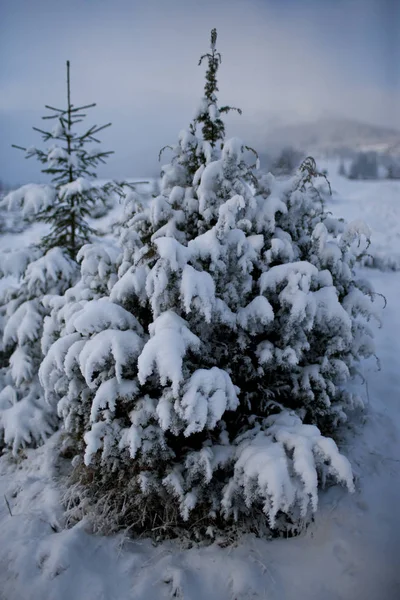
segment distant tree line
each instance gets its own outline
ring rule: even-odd
[[[372,151],[366,152],[358,152],[354,157],[347,168],[342,159],[339,165],[338,174],[353,180],[370,180],[386,178],[389,179],[400,179],[400,161],[388,155],[380,155],[376,152]]]

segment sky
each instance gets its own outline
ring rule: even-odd
[[[112,121],[113,126],[104,132],[102,147],[116,152],[98,174],[103,177],[149,176],[158,173],[158,149],[167,144],[175,144],[180,130],[188,126],[201,97],[204,83],[204,67],[198,67],[199,56],[208,50],[210,29],[218,28],[218,49],[224,58],[219,73],[220,102],[243,108],[243,116],[231,115],[228,119],[228,135],[239,135],[262,152],[267,145],[269,127],[286,122],[312,120],[326,114],[349,117],[376,124],[400,128],[400,0],[144,0],[0,0],[0,178],[12,184],[44,180],[38,162],[25,160],[23,153],[10,147],[12,143],[24,146],[40,145],[41,138],[31,127],[40,126],[45,104],[63,106],[66,99],[65,60],[71,60],[72,99],[74,104],[97,102],[97,107],[88,114],[88,124]]]

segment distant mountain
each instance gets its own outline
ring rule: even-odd
[[[350,155],[357,151],[373,151],[394,156],[400,156],[400,131],[393,129],[360,122],[351,119],[327,117],[312,122],[293,124],[271,128],[267,136],[267,147],[274,150],[288,145],[314,155]]]

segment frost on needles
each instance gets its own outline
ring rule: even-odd
[[[353,273],[356,261],[367,244],[368,231],[360,224],[345,225],[327,213],[314,183],[318,176],[314,160],[308,158],[292,178],[279,180],[246,163],[243,143],[237,139],[226,140],[216,95],[220,56],[215,52],[216,32],[212,31],[205,94],[189,130],[181,133],[169,164],[162,168],[161,192],[138,209],[138,198],[132,197],[133,214],[121,234],[122,253],[116,278],[104,295],[86,299],[82,282],[80,296],[53,308],[47,353],[39,372],[48,402],[57,402],[74,456],[74,484],[69,493],[69,513],[72,520],[90,512],[94,526],[102,531],[128,526],[130,531],[159,537],[175,535],[184,528],[195,535],[211,535],[233,523],[246,530],[281,529],[286,522],[299,523],[317,509],[319,484],[331,480],[355,490],[350,465],[330,436],[359,402],[346,388],[346,383],[357,371],[357,361],[374,353],[368,321],[373,313],[373,290]]]
[[[95,183],[96,168],[110,153],[99,150],[97,135],[105,126],[94,126],[78,131],[85,117],[83,111],[96,105],[76,107],[71,103],[70,66],[67,61],[67,106],[64,110],[48,106],[51,116],[46,116],[54,125],[50,131],[38,129],[47,145],[46,149],[17,147],[25,151],[26,158],[35,157],[43,164],[42,172],[51,177],[51,184],[29,184],[9,193],[3,200],[3,204],[33,221],[44,221],[49,227],[49,231],[37,245],[22,249],[5,251],[0,255],[0,277],[8,277],[9,284],[1,286],[0,305],[0,332],[2,339],[0,345],[0,445],[12,446],[15,455],[22,446],[41,443],[58,426],[57,407],[46,402],[38,378],[38,369],[43,357],[41,341],[44,321],[50,312],[51,298],[59,297],[78,280],[79,270],[77,260],[83,260],[82,269],[87,269],[94,250],[80,250],[83,245],[92,240],[95,233],[86,220],[95,209],[113,199],[113,195],[124,195],[122,184],[111,182],[100,184]],[[102,243],[103,275],[107,273],[107,245]]]

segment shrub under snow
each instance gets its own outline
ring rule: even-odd
[[[38,257],[26,265],[23,257],[19,251],[15,258],[17,265],[12,274],[17,275],[11,284],[4,287],[0,300],[3,314],[2,325],[2,353],[3,359],[0,366],[0,381],[2,389],[0,396],[0,437],[5,444],[12,446],[14,454],[21,446],[42,443],[54,429],[57,421],[57,412],[45,402],[43,392],[38,379],[38,370],[42,359],[41,344],[43,321],[46,311],[42,301],[43,295],[63,293],[73,282],[77,274],[77,265],[59,248],[53,248],[43,255],[37,252]],[[5,254],[0,261],[0,273],[4,276],[10,273],[10,255]],[[31,260],[35,255],[35,250],[31,249]]]

